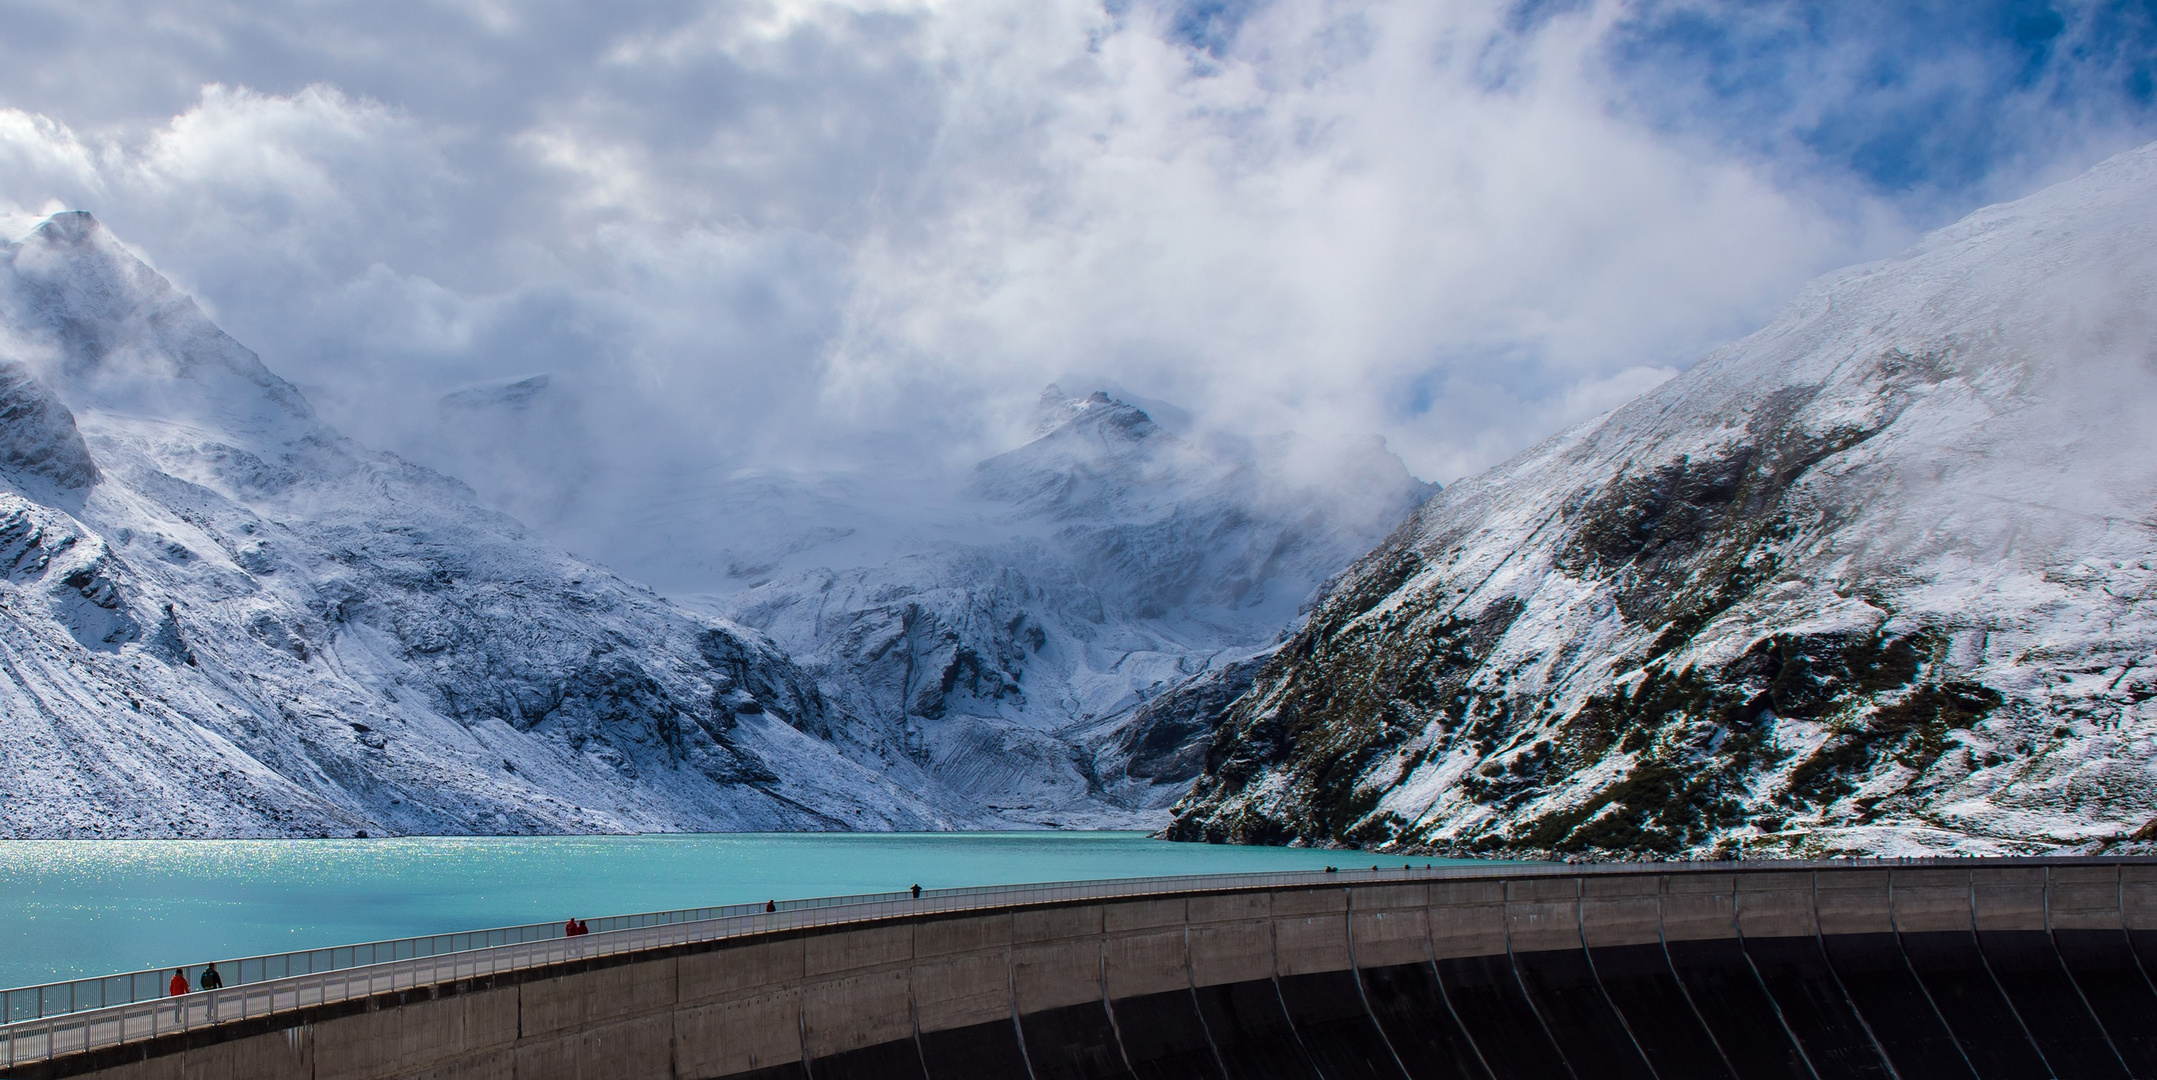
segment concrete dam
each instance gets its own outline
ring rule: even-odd
[[[889,897],[678,922],[376,963],[7,1025],[4,1076],[125,1080],[719,1080],[1379,1080],[2073,1080],[2157,1075],[2157,860],[2064,858],[1863,863],[1464,867],[1092,883]]]

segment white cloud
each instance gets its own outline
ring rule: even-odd
[[[1199,61],[1150,27],[1130,25],[1056,64],[1006,72],[991,55],[960,69],[983,74],[954,89],[949,121],[923,171],[930,213],[894,216],[860,246],[863,269],[833,390],[887,400],[907,381],[992,387],[1016,397],[1060,370],[1096,371],[1229,424],[1385,430],[1423,467],[1475,468],[1529,440],[1576,388],[1637,367],[1678,365],[1759,315],[1812,272],[1881,241],[1829,219],[1744,166],[1613,118],[1592,64],[1604,14],[1565,18],[1523,46],[1506,87],[1487,87],[1477,44],[1503,35],[1497,6],[1374,3],[1348,12],[1286,5],[1246,29],[1236,59]],[[1512,404],[1493,413],[1403,407],[1407,387],[1489,379],[1488,367],[1511,364]],[[1027,102],[1023,157],[998,124],[1013,102]]]
[[[40,5],[42,32],[1,42],[0,195],[9,228],[61,204],[94,210],[358,436],[459,472],[521,512],[606,524],[657,474],[790,463],[842,468],[912,456],[963,464],[1019,436],[1041,385],[1120,384],[1233,430],[1383,433],[1420,474],[1451,480],[1623,399],[1762,320],[1812,273],[1900,246],[1913,232],[1901,209],[1864,188],[1644,118],[1613,84],[1605,49],[1621,5],[1607,0],[1523,29],[1499,0],[1285,0],[1260,6],[1218,56],[1179,40],[1162,8],[1069,0],[653,1],[610,8],[542,9],[485,3],[325,9],[176,0],[144,18],[125,0]],[[577,395],[578,469],[552,444],[520,473],[517,453],[474,455],[433,406],[447,388],[549,370]],[[604,558],[636,542],[627,532],[573,538]]]

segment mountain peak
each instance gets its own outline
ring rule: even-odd
[[[0,707],[1,834],[12,836],[331,835],[941,827],[972,822],[971,808],[934,806],[814,737],[832,719],[813,682],[762,637],[727,623],[690,615],[604,568],[533,541],[517,522],[472,504],[464,487],[386,454],[372,454],[311,417],[302,398],[87,214],[56,215],[18,244],[0,245]]]
[[[0,297],[0,321],[31,356],[52,357],[36,372],[71,409],[102,406],[129,414],[196,421],[208,428],[284,443],[319,435],[312,409],[295,387],[270,372],[253,352],[220,330],[192,299],[123,245],[88,212],[72,211],[51,215],[21,243],[0,249],[10,287]]]
[[[1042,394],[1039,419],[1033,433],[1036,442],[1051,439],[1063,432],[1097,432],[1120,441],[1137,442],[1157,435],[1170,435],[1155,423],[1146,410],[1113,397],[1104,390],[1096,390],[1083,397],[1068,397],[1056,384],[1051,384]]]
[[[81,247],[95,242],[109,235],[89,211],[76,210],[56,213],[50,216],[33,231],[33,235],[51,246]]]

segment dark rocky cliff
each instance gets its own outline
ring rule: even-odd
[[[1978,213],[1896,260],[1844,272],[1815,285],[1775,322],[1636,401],[1433,498],[1408,526],[1351,570],[1225,715],[1200,780],[1169,832],[1179,838],[1448,850],[1822,853],[2092,849],[2144,840],[2157,805],[2152,773],[2157,629],[2140,604],[2157,581],[2157,427],[2146,420],[2157,393],[2157,149],[2143,149],[2029,199]]]

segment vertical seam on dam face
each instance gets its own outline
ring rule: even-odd
[[[1213,1056],[1221,1076],[1235,1080],[1229,1072],[1226,1061],[1206,1019],[1204,1010],[1198,996],[1190,936],[1191,932],[1189,906],[1186,901],[1182,930],[1184,967],[1186,977],[1185,986],[1202,1033]]]
[[[914,962],[909,964],[907,972],[907,1003],[912,1042],[917,1056],[921,1059],[923,1077],[934,1080],[929,1071],[928,1056],[923,1045],[916,986],[916,977],[919,967],[919,951],[918,946],[911,951]]]
[[[1987,977],[1998,991],[2026,1040],[2037,1055],[2051,1080],[2077,1080],[2072,1077],[2062,1078],[2017,1006],[1986,955],[1979,933],[1977,898],[1977,881],[1975,871],[1966,871],[1968,910],[1971,940]]]
[[[1026,1068],[1029,1080],[1037,1080],[1026,1041],[1024,1028],[1020,1016],[1020,1006],[1017,993],[1017,944],[1015,930],[1011,942],[1005,950],[1006,966],[1010,998],[1010,1017],[1014,1038],[1017,1042],[1021,1060]]]
[[[2138,950],[2132,947],[2131,936],[2133,929],[2127,926],[2126,916],[2127,908],[2124,895],[2124,865],[2114,867],[2117,877],[2117,909],[2120,919],[2122,938],[2130,943],[2127,952],[2144,981],[2151,989],[2153,994],[2157,994],[2157,978],[2152,977],[2147,967],[2143,964]]]
[[[2053,951],[2055,959],[2084,1009],[2095,1022],[2108,1048],[2120,1065],[2123,1073],[2131,1077],[2134,1072],[2114,1035],[2090,1000],[2088,993],[2074,973],[2072,966],[2065,962],[2065,955],[2060,949],[2052,915],[2053,882],[2052,867],[2042,867],[2043,876],[2041,889],[2042,919],[2046,939]]]
[[[1137,1073],[1124,1038],[1111,1000],[1107,976],[1107,947],[1108,937],[1104,923],[1103,933],[1097,940],[1097,979],[1099,984],[1101,1005],[1127,1074],[1136,1077]]]
[[[1808,1074],[1815,1080],[1825,1080],[1813,1061],[1811,1053],[1785,1014],[1781,1002],[1776,998],[1747,948],[1739,908],[1740,885],[1737,876],[1733,874],[1731,883],[1730,912],[1731,927],[1739,946],[1739,953],[1789,1041],[1796,1050]],[[1668,949],[1667,938],[1664,946]]]
[[[1824,967],[1827,971],[1842,1001],[1856,1020],[1889,1075],[1903,1080],[1901,1071],[1887,1051],[1886,1046],[1849,993],[1829,954],[1819,920],[1819,876],[1817,870],[1810,873],[1811,903],[1814,942]]]
[[[1889,929],[1895,941],[1897,954],[1902,957],[1904,966],[1940,1025],[1940,1029],[1946,1032],[1959,1057],[1968,1069],[1971,1077],[1986,1080],[1979,1072],[1961,1038],[1949,1022],[1947,1013],[1940,1006],[1909,955],[1900,930],[1895,908],[1895,872],[1889,870],[1887,891]]]
[[[1427,961],[1438,996],[1454,1025],[1462,1034],[1487,1080],[1498,1080],[1498,1075],[1491,1065],[1473,1030],[1465,1021],[1452,1001],[1437,963],[1435,937],[1437,929],[1435,911],[1431,896],[1427,892],[1423,912],[1425,932],[1423,936]]]
[[[1535,1017],[1566,1073],[1575,1080],[1582,1080],[1536,1001],[1520,971],[1512,940],[1510,910],[1513,899],[1513,882],[1506,881],[1501,891],[1501,929],[1505,939],[1507,966],[1531,1015]]]
[[[1462,1018],[1460,1013],[1453,1003],[1433,955],[1429,962],[1439,997],[1454,1025],[1461,1031],[1482,1070],[1483,1076],[1489,1080],[1497,1080],[1497,1076],[1473,1031]]]
[[[1902,927],[1894,909],[1894,887],[1896,883],[1896,871],[1887,871],[1887,930],[1894,934],[1894,945],[1902,957],[1902,965],[1909,969],[1909,977],[1918,984],[1918,992],[1924,993],[1924,1002],[1933,1008],[1933,1015],[1939,1016],[1939,1023],[1954,1045],[1954,1050],[1969,1068],[1969,1075],[1984,1080],[1961,1035],[1948,1020],[1948,1010],[1939,1008],[1939,998],[1933,995],[1933,984],[1924,982],[1924,974],[1918,971],[1918,961],[1914,961],[1909,954],[1909,942],[1902,937]],[[1976,945],[1976,933],[1970,933],[1969,942]],[[2023,1033],[2023,1039],[2028,1039],[2028,1033]],[[1991,979],[1991,972],[1987,972],[1987,979]]]
[[[1344,916],[1350,975],[1363,1009],[1402,1076],[1413,1079],[1378,1014],[1372,1007],[1363,980],[1355,944],[1355,909],[1354,900],[1355,890],[1347,889]]]
[[[1706,1020],[1671,955],[1665,924],[1663,899],[1667,895],[1670,878],[1667,874],[1657,877],[1656,900],[1655,904],[1658,945],[1680,994],[1730,1076],[1736,1080],[1745,1080],[1731,1060],[1720,1039]]]
[[[1575,877],[1574,881],[1576,892],[1574,904],[1575,931],[1590,974],[1602,999],[1616,1017],[1634,1049],[1646,1067],[1651,1078],[1661,1080],[1660,1075],[1629,1020],[1608,991],[1587,941],[1584,896],[1584,879]]]
[[[2127,924],[2127,908],[2124,889],[2124,865],[2115,865],[2115,895],[2114,910],[2119,926],[2120,940],[2126,943],[2126,953],[2143,985],[2153,996],[2157,996],[2157,979],[2152,978],[2148,969],[2142,962],[2139,952],[2132,946],[2130,929]]]
[[[1269,943],[1269,984],[1273,990],[1290,1034],[1312,1072],[1323,1079],[1323,1074],[1319,1069],[1316,1056],[1312,1054],[1294,1014],[1289,1007],[1286,995],[1282,990],[1280,982],[1279,922],[1269,902],[1266,921]]]

